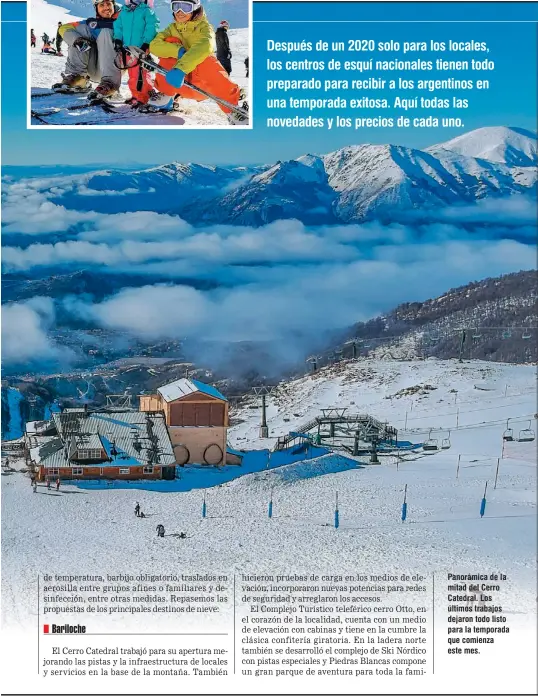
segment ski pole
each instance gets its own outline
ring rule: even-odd
[[[248,112],[240,108],[221,98],[215,96],[203,89],[194,85],[186,80],[183,84],[196,92],[212,100],[216,103],[229,109],[234,111],[247,119],[249,116]],[[126,50],[143,65],[149,70],[156,72],[162,75],[166,78],[168,71],[145,57],[139,53],[132,51],[130,47],[127,47]]]

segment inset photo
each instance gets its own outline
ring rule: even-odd
[[[246,0],[124,0],[123,4],[114,0],[29,0],[29,107],[28,128],[45,128],[121,127],[166,128],[181,127],[191,129],[251,127],[250,105],[251,101],[250,56],[252,43],[251,20],[251,2]]]

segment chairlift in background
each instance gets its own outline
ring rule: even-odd
[[[522,339],[523,339],[527,340],[532,338],[531,332],[527,330],[526,330],[522,332]]]
[[[502,337],[503,339],[507,339],[511,338],[512,334],[511,330],[509,329],[507,329],[502,332]]]
[[[503,434],[503,440],[509,442],[515,441],[514,440],[514,434],[513,429],[509,427],[509,421],[510,419],[507,420],[506,428]]]
[[[427,333],[427,336],[430,342],[435,343],[439,341],[440,339],[440,332],[437,330],[432,330]]]
[[[476,327],[474,333],[472,334],[472,338],[475,339],[479,339],[483,336],[482,335],[480,332],[478,327]]]
[[[432,438],[431,435],[432,431],[430,430],[428,438],[429,439],[425,441],[423,445],[423,451],[438,451],[439,449],[439,443],[437,438]]]
[[[449,430],[447,437],[442,439],[441,448],[442,449],[448,449],[451,447],[450,432]]]
[[[529,427],[521,430],[518,436],[518,442],[531,442],[535,440],[535,434],[534,430],[530,427],[531,423],[529,420]]]

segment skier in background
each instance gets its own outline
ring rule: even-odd
[[[229,24],[226,20],[222,20],[215,33],[216,45],[216,55],[218,60],[230,76],[232,69],[231,61],[232,55],[230,48],[228,33]]]
[[[36,47],[36,43],[37,41],[36,36],[33,29],[31,29],[31,36],[30,34],[31,46],[32,48]]]
[[[156,36],[159,26],[159,21],[153,9],[153,0],[125,0],[125,5],[114,24],[113,38],[115,51],[121,51],[124,46],[137,46],[147,53],[149,49],[149,44]],[[148,71],[140,65],[128,69],[129,78],[128,84],[132,97],[125,102],[135,107],[148,102],[153,86]]]
[[[59,491],[60,487],[60,477],[58,477],[56,481],[56,490]]]
[[[41,38],[42,38],[43,44],[41,51],[42,53],[51,54],[56,54],[56,50],[52,47],[51,42],[51,40],[47,33],[44,33]]]
[[[140,504],[137,502],[135,506],[135,514],[136,516],[140,516]]]
[[[246,78],[250,77],[249,76],[249,57],[247,56],[244,61],[246,72]]]
[[[160,537],[164,537],[165,533],[164,525],[160,524],[156,526],[157,536]]]
[[[55,42],[56,42],[56,51],[58,55],[62,55],[61,52],[61,44],[62,46],[63,39],[60,33],[60,27],[62,26],[62,22],[61,21],[57,23],[59,24],[58,25]]]
[[[47,482],[47,489],[49,489],[50,491],[51,486],[51,482],[49,477],[48,476],[46,480]]]
[[[216,48],[214,31],[208,21],[200,0],[172,0],[171,5],[174,21],[165,29],[159,33],[151,43],[150,52],[159,58],[159,64],[169,73],[165,76],[157,74],[155,81],[156,93],[152,94],[147,106],[151,111],[169,111],[173,109],[174,99],[178,97],[202,102],[206,97],[184,85],[185,80],[234,105],[238,105],[241,98],[241,91],[238,85],[232,82],[214,54]],[[227,107],[219,105],[220,109],[226,114],[230,123],[235,125],[248,119],[232,111]],[[241,107],[248,111],[248,104],[244,102]]]

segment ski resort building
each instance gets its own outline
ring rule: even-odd
[[[84,409],[67,409],[54,415],[46,428],[29,428],[25,437],[32,467],[40,481],[59,478],[64,479],[174,479],[176,463],[171,442],[163,415],[128,411],[117,411],[89,412]]]
[[[158,388],[157,394],[140,396],[140,411],[150,413],[163,413],[175,454],[175,461],[180,465],[191,463],[214,465],[226,463],[227,430],[229,425],[228,410],[228,401],[216,388],[198,381],[183,378]],[[241,463],[237,462],[228,461],[228,463]]]

